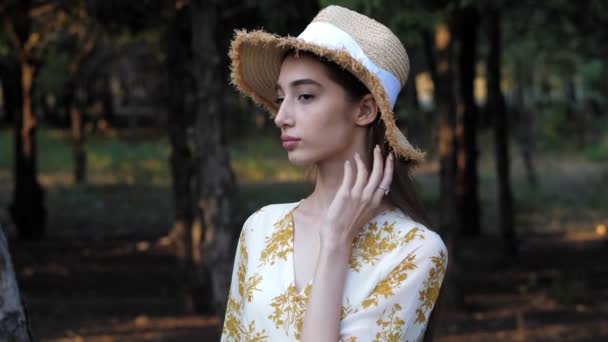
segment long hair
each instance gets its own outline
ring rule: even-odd
[[[403,213],[407,215],[413,220],[428,227],[430,221],[417,195],[411,175],[412,166],[410,161],[395,157],[393,178],[388,196],[391,204],[399,208]],[[284,56],[284,58],[290,55],[306,55],[317,59],[325,68],[330,79],[340,85],[346,92],[349,100],[354,102],[359,101],[362,97],[370,92],[362,82],[349,72],[325,58],[306,51],[298,51],[290,50]],[[384,159],[390,151],[390,147],[385,138],[386,134],[386,129],[379,112],[373,123],[369,125],[367,133],[367,147],[369,155],[373,155],[373,150],[376,144],[380,146]]]

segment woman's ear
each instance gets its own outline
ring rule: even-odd
[[[375,119],[378,114],[378,106],[372,94],[365,94],[359,102],[358,109],[359,109],[355,118],[355,124],[359,125],[364,126],[371,124]]]

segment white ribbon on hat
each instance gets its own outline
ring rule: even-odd
[[[309,43],[332,49],[344,49],[354,58],[360,62],[372,73],[378,77],[387,95],[392,110],[394,106],[398,95],[401,89],[401,85],[399,79],[392,73],[377,66],[364,52],[358,44],[348,33],[329,23],[325,22],[312,22],[306,28],[298,37]]]

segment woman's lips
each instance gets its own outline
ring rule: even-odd
[[[286,150],[290,151],[296,148],[296,147],[299,142],[299,140],[284,140],[282,141],[282,145]]]
[[[288,135],[289,134],[282,133],[281,136],[282,146],[289,151],[295,149],[301,139],[297,137]]]

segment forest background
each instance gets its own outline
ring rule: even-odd
[[[351,0],[335,1],[223,0],[1,0],[0,11],[0,225],[11,249],[2,244],[3,273],[14,271],[26,311],[16,301],[14,315],[0,309],[0,340],[22,336],[44,341],[163,341],[218,340],[238,234],[246,217],[265,204],[297,201],[311,191],[311,174],[290,165],[280,144],[278,131],[266,113],[238,95],[229,84],[227,47],[235,29],[262,29],[280,34],[298,35],[321,7],[336,3],[365,13],[390,27],[404,43],[411,60],[410,76],[395,108],[399,125],[414,144],[427,152],[427,160],[414,174],[420,195],[450,252],[450,266],[426,339],[442,341],[529,340],[597,341],[608,338],[608,202],[605,194],[608,189],[608,2],[601,0],[504,1],[500,0]],[[1,303],[12,302],[5,291]]]

